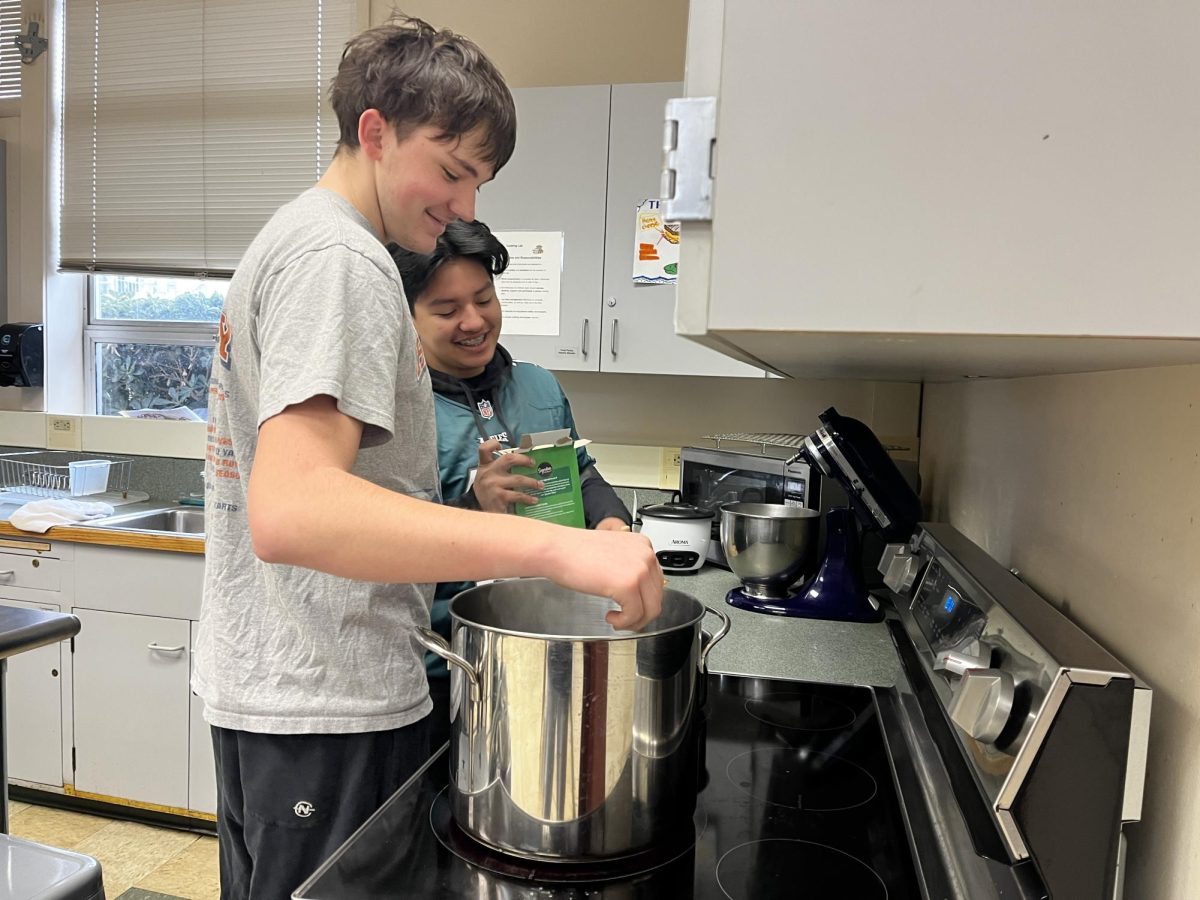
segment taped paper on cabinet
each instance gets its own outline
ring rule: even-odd
[[[505,335],[558,335],[560,331],[560,302],[563,248],[564,237],[562,232],[498,231],[494,235],[507,247],[510,257],[508,269],[494,280],[503,313],[503,331]]]

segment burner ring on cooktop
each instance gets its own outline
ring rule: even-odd
[[[732,758],[727,765],[726,774],[730,781],[752,797],[773,805],[808,812],[833,812],[847,810],[864,805],[874,797],[878,789],[875,779],[866,769],[842,757],[803,748],[762,748],[745,752]]]
[[[858,714],[845,703],[821,696],[810,691],[789,691],[785,692],[774,692],[747,699],[744,705],[746,712],[755,719],[779,727],[809,731],[828,731],[846,728],[855,722]]]
[[[717,861],[716,873],[718,885],[725,896],[731,900],[747,900],[764,896],[777,896],[781,890],[789,890],[789,896],[811,900],[830,900],[844,898],[859,900],[887,900],[888,891],[880,876],[868,865],[856,857],[832,847],[798,839],[773,838],[739,844],[728,851]]]
[[[524,881],[551,883],[592,883],[618,880],[640,875],[673,862],[692,850],[707,824],[707,815],[698,799],[691,831],[644,851],[623,857],[583,861],[543,862],[505,854],[476,840],[465,832],[453,820],[446,787],[436,795],[430,806],[430,825],[440,844],[454,855],[469,864],[493,873]]]

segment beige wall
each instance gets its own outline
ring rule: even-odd
[[[757,378],[721,378],[604,374],[558,373],[582,435],[602,443],[660,446],[685,446],[708,434],[733,431],[807,433],[819,426],[818,413],[833,405],[840,413],[864,420],[888,443],[910,446],[915,457],[921,386],[914,384],[888,384],[864,381],[805,381]]]
[[[479,0],[370,0],[371,23],[383,22],[394,8],[466,35],[485,51],[513,87],[586,84],[654,82],[682,80],[687,17],[687,0],[509,0],[486,2]]]
[[[1130,828],[1129,900],[1192,900],[1200,895],[1200,765],[1200,435],[1200,366],[926,386],[920,469],[933,517],[951,522],[1024,577],[1148,682],[1154,690],[1148,782],[1143,822]]]

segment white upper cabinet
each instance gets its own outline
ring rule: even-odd
[[[559,325],[555,335],[518,335],[515,323],[505,323],[500,341],[516,358],[571,372],[599,370],[600,306],[603,266],[608,140],[609,85],[531,88],[513,90],[518,122],[516,149],[510,162],[480,191],[475,215],[494,231],[560,231],[564,236]]]
[[[762,377],[763,372],[674,334],[675,285],[636,284],[632,281],[637,207],[645,200],[660,196],[663,139],[662,122],[666,100],[679,95],[681,83],[650,83],[612,85],[608,156],[607,219],[604,254],[603,345],[600,350],[600,369],[605,372]]]
[[[476,216],[494,231],[545,231],[563,234],[563,258],[557,335],[522,335],[516,319],[507,315],[500,340],[515,358],[563,371],[762,376],[762,372],[677,336],[674,325],[675,287],[632,284],[635,212],[640,201],[658,196],[662,163],[662,126],[665,101],[683,90],[678,83],[659,84],[599,85],[513,89],[518,119],[517,146],[511,161],[479,194]]]
[[[717,96],[712,222],[684,222],[678,319],[683,332],[793,374],[907,378],[1078,371],[1200,361],[1200,117],[1195,114],[1200,86],[1200,5],[1176,0],[1156,4],[952,3],[802,2],[693,0],[689,25],[686,96]]]

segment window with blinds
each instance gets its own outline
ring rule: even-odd
[[[22,32],[21,0],[0,0],[0,100],[18,100],[21,95],[21,71],[20,52],[13,40]]]
[[[251,240],[275,209],[312,185],[330,161],[338,138],[337,120],[328,104],[328,90],[343,48],[355,27],[355,0],[66,0],[60,266],[61,270],[181,276],[228,276]]]

